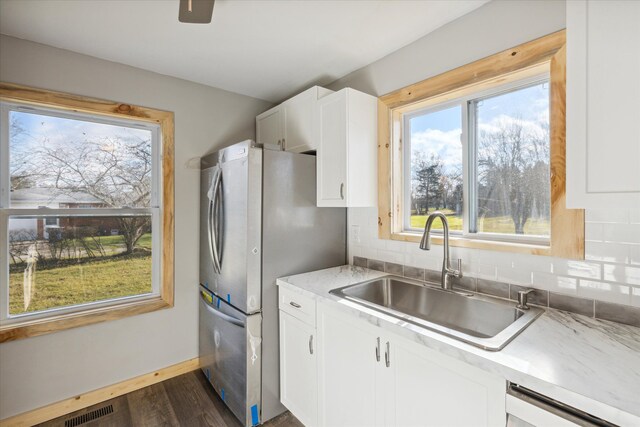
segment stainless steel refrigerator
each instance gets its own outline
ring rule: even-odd
[[[316,208],[316,156],[264,149],[251,141],[244,141],[202,158],[201,164],[199,328],[199,353],[201,367],[210,383],[233,413],[247,426],[257,425],[285,411],[279,397],[278,297],[275,281],[279,277],[341,265],[346,262],[346,208]]]

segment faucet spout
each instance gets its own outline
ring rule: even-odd
[[[442,212],[436,211],[429,215],[425,224],[424,232],[420,244],[420,249],[425,250],[431,250],[430,236],[433,223],[436,218],[440,219],[443,225],[443,245],[444,255],[441,282],[442,288],[448,290],[452,289],[452,285],[449,279],[451,277],[461,278],[462,276],[461,260],[458,260],[458,270],[451,268],[449,245],[449,229],[447,217]]]

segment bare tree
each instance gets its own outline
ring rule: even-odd
[[[10,184],[12,190],[27,188],[33,186],[33,180],[35,176],[33,170],[30,166],[29,158],[30,152],[27,150],[12,150],[11,154],[10,171],[11,180]],[[26,135],[27,131],[16,117],[12,116],[10,120],[9,131],[11,136],[11,140],[21,135]]]
[[[29,246],[33,244],[36,240],[36,231],[25,229],[15,229],[9,231],[9,254],[12,260],[13,264],[20,264],[24,262],[29,252]]]
[[[136,135],[95,138],[86,136],[84,140],[53,144],[46,137],[30,151],[25,168],[31,177],[37,177],[40,187],[49,187],[53,193],[65,194],[73,196],[79,193],[84,193],[92,196],[100,201],[103,207],[133,207],[138,208],[150,206],[152,159],[150,139],[145,139]],[[126,255],[132,253],[140,237],[149,229],[150,219],[145,216],[138,217],[118,217],[119,229],[124,239]]]
[[[536,127],[526,126],[522,120],[502,120],[497,128],[489,130],[481,130],[479,136],[478,158],[479,172],[479,189],[483,202],[480,207],[483,212],[501,215],[509,215],[513,221],[516,234],[524,234],[524,226],[535,211],[547,211],[549,207],[548,197],[549,189],[549,130],[548,123],[542,123]]]

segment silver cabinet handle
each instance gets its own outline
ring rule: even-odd
[[[310,335],[309,342],[309,351],[312,356],[313,354],[313,335]]]
[[[301,305],[296,303],[292,301],[290,303],[291,307],[292,306],[299,309],[300,307],[301,309]]]
[[[380,339],[378,336],[377,341],[377,343],[375,351],[376,359],[377,362],[380,362]]]
[[[340,196],[343,201],[344,199],[344,183],[341,183],[340,188]]]
[[[283,138],[282,141],[282,151],[285,151],[286,149],[286,145],[285,138]]]
[[[385,363],[386,367],[390,367],[390,345],[389,341],[386,342],[385,359]]]

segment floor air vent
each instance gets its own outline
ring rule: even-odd
[[[110,405],[103,407],[81,415],[75,417],[65,421],[65,427],[73,427],[78,426],[97,419],[110,414],[113,413],[113,405]]]

